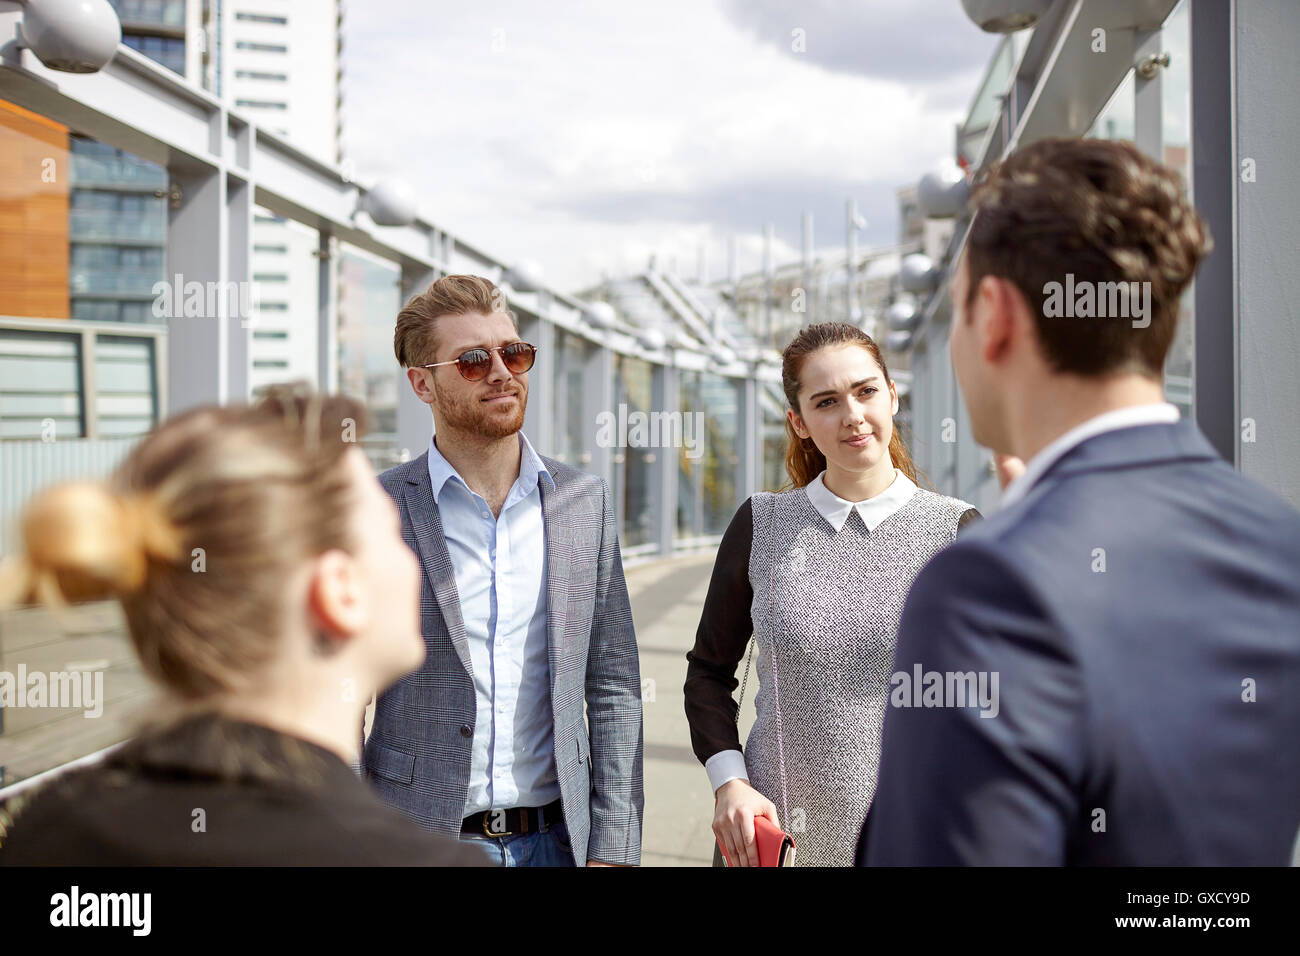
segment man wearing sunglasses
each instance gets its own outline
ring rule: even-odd
[[[643,804],[641,692],[637,646],[622,569],[612,495],[605,480],[538,454],[522,432],[535,347],[522,341],[501,293],[490,281],[476,276],[451,275],[409,300],[397,319],[393,346],[414,393],[431,408],[435,435],[426,453],[379,476],[400,510],[405,539],[423,565],[422,629],[428,652],[423,667],[378,696],[370,736],[363,746],[362,771],[385,800],[431,830],[457,834],[499,865],[638,865]]]

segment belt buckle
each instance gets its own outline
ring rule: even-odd
[[[492,838],[501,838],[507,836],[514,835],[514,831],[495,832],[489,828],[489,821],[494,813],[501,812],[504,820],[504,815],[506,811],[496,811],[490,810],[484,812],[482,825],[485,835]]]

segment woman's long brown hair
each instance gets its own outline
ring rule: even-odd
[[[849,345],[859,345],[866,349],[880,369],[885,381],[890,381],[887,367],[877,343],[861,329],[845,323],[832,322],[815,324],[803,328],[785,348],[782,358],[782,384],[790,409],[799,414],[798,394],[800,390],[800,375],[804,362],[808,356],[821,349]],[[789,481],[787,489],[807,486],[827,465],[826,458],[810,438],[801,440],[786,417],[788,441],[785,463]],[[900,423],[894,422],[888,449],[893,466],[919,484],[918,475],[900,431]]]

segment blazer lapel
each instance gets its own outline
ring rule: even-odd
[[[1138,425],[1113,430],[1090,437],[1069,450],[1049,467],[1040,478],[1040,484],[1077,473],[1190,460],[1222,460],[1192,420],[1182,419],[1176,422]]]
[[[433,496],[426,453],[413,462],[406,478],[405,494],[408,512],[422,565],[431,586],[449,636],[467,673],[473,674],[469,649],[456,588],[454,569],[447,548],[437,503]]]
[[[562,503],[559,499],[561,491],[558,484],[553,490],[540,475],[538,482],[543,514],[547,580],[548,652],[552,698],[554,704],[555,677],[562,654],[570,648],[565,637],[567,619],[568,571],[571,559],[570,541],[563,524]]]

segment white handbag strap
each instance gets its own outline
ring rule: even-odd
[[[777,498],[773,494],[772,507],[768,531],[772,543],[769,567],[769,616],[768,623],[771,634],[771,643],[770,658],[773,676],[773,689],[778,750],[778,763],[782,794],[781,820],[785,826],[788,816],[788,792],[783,750],[782,720],[780,703],[778,671],[776,659],[776,634],[774,594],[774,578],[776,551],[775,516]],[[756,640],[751,638],[739,702],[742,706]],[[739,722],[740,705],[737,711],[737,722]]]
[[[769,565],[769,623],[772,672],[778,752],[778,762],[782,794],[782,809],[781,818],[783,827],[789,825],[787,780],[784,762],[781,706],[780,702],[776,647],[778,640],[778,631],[775,618],[774,581],[776,550],[776,511],[778,499],[774,494],[772,501],[772,510],[769,522],[769,535],[772,541],[771,557]]]

